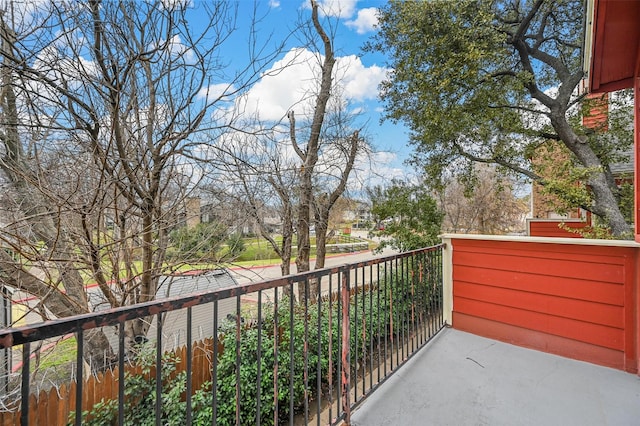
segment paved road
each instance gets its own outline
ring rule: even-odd
[[[230,268],[230,272],[234,279],[240,284],[244,284],[281,277],[280,264],[275,265],[254,267],[244,267]],[[40,322],[43,319],[39,315],[31,311],[28,306],[34,307],[38,300],[26,294],[16,293],[13,299],[25,299],[20,303],[14,304],[12,315],[14,324],[18,326]],[[351,253],[329,254],[325,262],[326,267],[330,267],[350,263],[354,263],[368,260],[374,258],[387,256],[395,252],[387,248],[383,253],[375,255],[369,250],[361,252]],[[356,231],[353,235],[362,238],[366,238],[366,231]],[[92,292],[99,293],[98,287],[90,287],[87,291]],[[296,273],[295,263],[291,269],[291,273]],[[312,270],[315,265],[313,258],[311,264]]]
[[[230,272],[235,279],[241,284],[256,282],[263,280],[277,278],[281,276],[280,264],[275,265],[244,268],[231,268]],[[386,249],[383,253],[377,254],[373,254],[370,250],[361,252],[351,253],[345,253],[329,255],[326,259],[325,266],[330,267],[351,263],[355,263],[379,257],[387,256],[395,252],[390,249]],[[291,273],[296,273],[295,264],[292,264]],[[313,269],[315,263],[312,258],[311,264]]]

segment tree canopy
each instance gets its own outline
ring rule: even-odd
[[[546,180],[534,171],[530,161],[539,147],[550,141],[559,141],[566,146],[575,160],[576,167],[586,170],[585,179],[591,190],[591,196],[582,207],[600,216],[616,236],[625,236],[630,229],[618,207],[619,195],[610,167],[615,150],[624,149],[629,140],[622,140],[613,145],[603,143],[599,132],[582,127],[577,119],[582,98],[577,89],[584,76],[582,67],[583,5],[582,0],[492,0],[428,1],[423,2],[394,0],[381,10],[378,35],[368,44],[367,49],[384,51],[389,55],[392,71],[382,86],[382,99],[386,102],[387,118],[407,123],[411,131],[411,143],[416,148],[412,161],[424,168],[428,175],[440,182],[443,175],[465,172],[473,173],[473,162],[492,163],[543,184]]]
[[[371,212],[375,221],[380,224],[372,234],[382,238],[377,250],[381,252],[386,246],[403,252],[429,246],[437,243],[442,224],[443,214],[438,208],[436,201],[430,195],[424,185],[412,185],[402,181],[394,180],[391,185],[385,188],[377,186],[368,190],[372,206]]]

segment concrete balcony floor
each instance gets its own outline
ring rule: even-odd
[[[362,426],[401,425],[405,426],[416,425],[564,425],[616,425],[640,425],[640,376],[565,358],[508,344],[452,329],[445,329],[357,408],[352,415],[352,424]]]

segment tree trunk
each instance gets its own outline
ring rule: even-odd
[[[620,210],[617,195],[617,187],[608,167],[605,167],[589,145],[578,137],[567,121],[564,112],[550,116],[552,124],[565,144],[576,156],[583,166],[592,171],[587,182],[593,193],[593,202],[589,210],[604,219],[608,224],[614,236],[620,238],[630,238],[631,230]]]

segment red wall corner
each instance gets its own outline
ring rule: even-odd
[[[640,247],[620,242],[606,243],[564,239],[554,243],[553,238],[543,239],[487,239],[452,238],[453,328],[506,342],[633,373],[639,373],[640,365]]]

